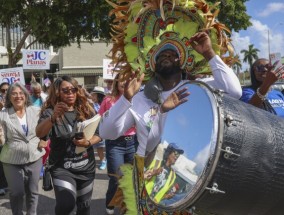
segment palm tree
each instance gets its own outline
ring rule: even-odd
[[[241,50],[241,53],[244,53],[244,57],[243,62],[248,62],[248,63],[250,66],[251,69],[253,62],[253,61],[258,59],[258,55],[257,55],[260,50],[256,48],[255,49],[253,44],[251,44],[250,46],[249,44],[248,50]]]
[[[242,64],[241,64],[239,55],[235,55],[234,59],[235,58],[236,59],[234,63],[233,64],[233,69],[236,73],[236,74],[239,78],[239,74],[242,68]]]

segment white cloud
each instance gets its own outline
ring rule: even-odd
[[[267,31],[268,27],[267,25],[263,24],[258,20],[252,19],[251,22],[252,22],[252,26],[249,28],[253,31],[262,32]]]
[[[278,25],[282,25],[282,23],[277,23],[271,28],[257,20],[251,20],[252,24],[251,31],[255,33],[258,38],[258,42],[254,45],[260,50],[259,54],[259,58],[260,57],[268,58],[269,54],[269,48],[271,53],[279,52],[283,54],[284,38],[283,34],[279,33],[277,30]],[[270,48],[268,46],[269,44]]]
[[[243,59],[243,55],[239,52],[244,49],[247,50],[249,45],[253,44],[255,48],[259,49],[258,57],[263,58],[268,58],[269,53],[268,55],[269,50],[268,45],[268,33],[269,35],[270,52],[273,53],[280,52],[283,57],[284,53],[284,35],[280,33],[277,30],[278,25],[283,24],[281,23],[276,23],[276,25],[271,29],[266,25],[262,23],[258,20],[252,19],[251,22],[252,22],[252,26],[248,28],[245,34],[247,36],[243,36],[242,37],[243,33],[239,33],[233,32],[232,37],[231,35],[232,42],[234,46],[236,55],[237,54],[239,54],[241,60]],[[242,62],[242,71],[250,67],[247,64]]]
[[[243,53],[242,55],[241,50],[247,50],[249,45],[251,44],[250,38],[249,36],[241,37],[239,33],[233,32],[232,37],[231,35],[232,43],[234,47],[235,54],[239,55],[241,60],[242,66],[242,71],[244,71],[249,67],[248,64],[243,62]]]
[[[266,17],[277,12],[282,12],[283,14],[284,8],[284,3],[269,3],[265,9],[258,14],[258,16],[265,17]]]
[[[204,168],[206,165],[208,161],[209,156],[210,158],[209,152],[210,154],[210,150],[211,144],[208,144],[207,146],[197,153],[197,154],[193,160],[196,164],[195,171],[196,171],[198,175],[204,170]]]

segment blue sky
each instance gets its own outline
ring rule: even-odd
[[[231,37],[232,39],[236,54],[239,54],[241,59],[243,59],[242,53],[240,55],[240,50],[244,49],[248,49],[248,45],[252,44],[260,50],[259,57],[263,57],[268,58],[268,31],[269,29],[270,49],[270,53],[280,52],[282,57],[284,56],[284,0],[274,0],[270,1],[266,0],[249,0],[246,4],[247,8],[247,12],[251,17],[252,26],[247,29],[248,30],[237,32],[239,33],[233,32]],[[243,70],[247,69],[249,65],[243,64]]]

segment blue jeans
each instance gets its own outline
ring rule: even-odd
[[[132,136],[122,136],[115,140],[105,140],[105,145],[107,164],[107,168],[108,174],[119,174],[119,168],[122,164],[127,163],[133,163],[134,155],[136,151],[138,144],[138,142],[135,134]],[[106,196],[106,207],[110,203],[117,189],[118,183],[117,178],[114,176],[109,175],[109,182],[107,191]],[[114,208],[112,207],[107,207],[110,208]]]

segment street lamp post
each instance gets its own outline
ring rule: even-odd
[[[270,57],[270,32],[268,27],[267,31],[268,35],[268,52],[269,56],[267,57]],[[283,22],[279,22],[275,24],[271,30],[272,32],[275,28],[276,27],[278,26],[276,25],[283,25],[284,23]]]
[[[269,29],[267,30],[268,34],[268,54],[269,54],[268,58],[270,58],[270,38]]]

